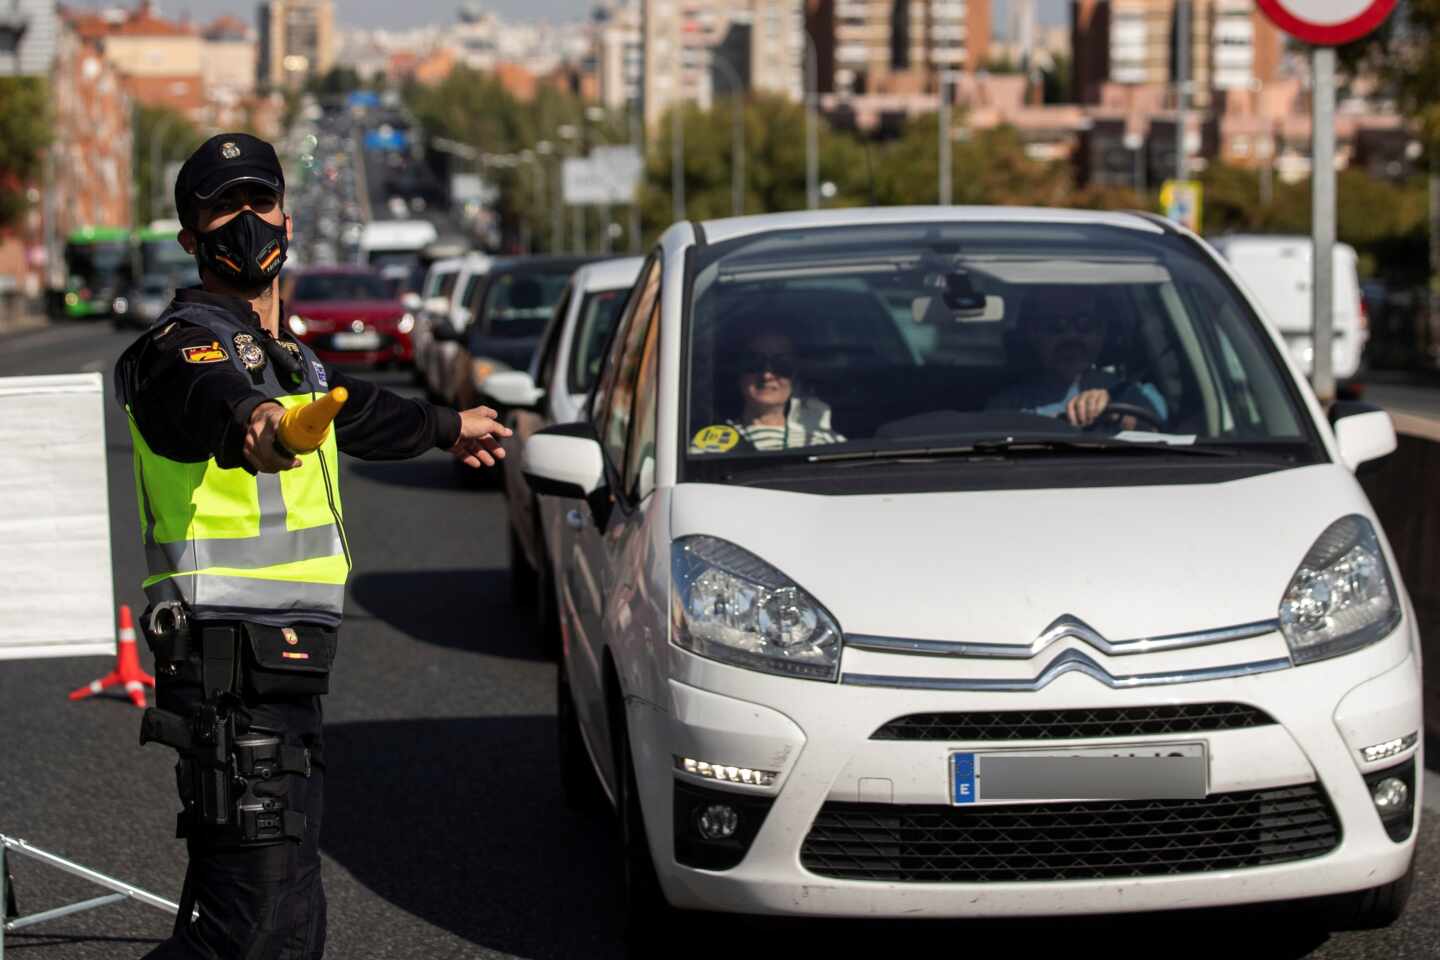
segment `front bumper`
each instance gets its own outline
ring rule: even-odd
[[[1387,640],[1346,657],[1260,675],[1145,689],[1108,689],[1086,675],[1068,674],[1031,693],[922,691],[850,686],[791,680],[731,668],[670,647],[669,703],[657,706],[635,698],[627,704],[646,824],[662,885],[672,903],[681,907],[742,913],[829,916],[961,917],[1106,913],[1239,904],[1320,896],[1380,886],[1403,875],[1413,854],[1414,826],[1401,843],[1390,839],[1375,810],[1362,774],[1408,760],[1423,766],[1419,745],[1372,764],[1361,761],[1360,748],[1422,729],[1419,668],[1408,618]],[[1284,863],[1203,872],[1092,880],[954,883],[838,879],[805,869],[800,852],[813,823],[826,803],[861,803],[932,808],[949,804],[948,756],[952,751],[1043,746],[1071,747],[1204,739],[1209,755],[1209,795],[1317,783],[1333,808],[1340,838],[1329,853]],[[897,717],[920,713],[1136,707],[1160,704],[1233,702],[1260,707],[1276,724],[1207,733],[1057,741],[900,741],[871,739],[876,730]],[[747,854],[730,870],[683,867],[675,861],[674,786],[677,781],[774,800]],[[720,784],[676,771],[677,756],[778,773],[770,788]],[[1421,806],[1418,778],[1414,819]]]

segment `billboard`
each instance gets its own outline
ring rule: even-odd
[[[562,197],[565,205],[624,205],[634,203],[643,171],[643,159],[638,149],[631,146],[604,146],[595,148],[587,157],[565,159],[562,168]]]

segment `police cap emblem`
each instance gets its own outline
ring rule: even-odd
[[[221,145],[220,150],[221,157],[226,160],[232,160],[237,158],[241,155],[241,151],[238,145],[232,141],[226,141]]]
[[[267,362],[264,352],[251,334],[245,333],[237,333],[233,339],[236,355],[248,371],[257,371],[263,369]]]

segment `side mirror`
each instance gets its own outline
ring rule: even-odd
[[[1383,457],[1397,450],[1397,439],[1393,423],[1388,413],[1372,404],[1350,401],[1340,401],[1332,405],[1329,416],[1342,461],[1352,472],[1365,463]]]
[[[450,310],[450,302],[449,298],[442,296],[436,296],[430,298],[424,302],[423,307],[424,311],[434,317],[439,317],[445,315]]]
[[[503,407],[514,409],[535,409],[543,398],[545,391],[534,383],[529,373],[524,371],[511,370],[492,373],[484,382],[484,392],[499,403]]]
[[[524,445],[522,471],[532,490],[537,494],[574,499],[587,499],[605,486],[603,452],[590,424],[585,421],[549,427],[532,435]]]
[[[452,319],[447,314],[441,314],[434,317],[431,326],[433,339],[437,341],[450,342],[457,342],[461,340],[461,336]]]
[[[412,313],[420,311],[423,305],[422,301],[419,295],[412,291],[408,291],[402,295],[401,300],[405,310]]]

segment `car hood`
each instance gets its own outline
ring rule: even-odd
[[[847,634],[1028,644],[1060,615],[1076,616],[1107,637],[1125,639],[1209,629],[1274,619],[1283,592],[1305,553],[1328,524],[1345,514],[1360,513],[1381,528],[1352,474],[1326,463],[1217,484],[846,496],[828,496],[735,486],[683,483],[675,487],[671,518],[674,537],[706,533],[736,543],[780,569],[831,611]]]
[[[369,322],[400,318],[405,312],[404,306],[398,301],[298,301],[287,304],[287,310],[309,321],[349,321],[358,319]]]

